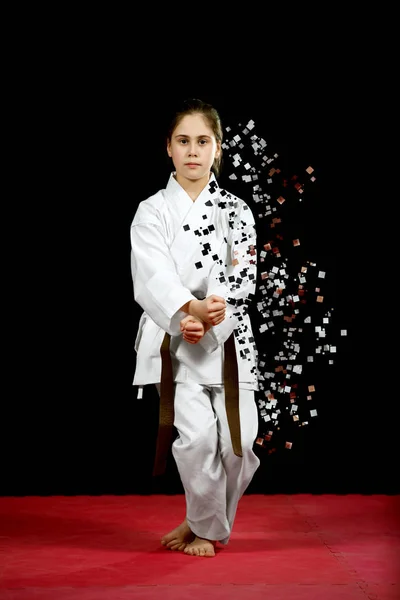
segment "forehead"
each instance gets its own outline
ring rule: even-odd
[[[174,131],[174,136],[180,135],[184,135],[192,137],[195,137],[203,135],[207,135],[214,138],[214,133],[207,120],[202,114],[196,113],[194,114],[185,115],[177,126]]]

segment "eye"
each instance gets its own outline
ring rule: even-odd
[[[208,140],[204,139],[203,139],[199,141],[200,145],[206,145],[208,142]]]
[[[187,142],[187,140],[183,138],[179,140],[179,143],[185,145]]]

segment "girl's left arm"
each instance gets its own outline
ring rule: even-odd
[[[225,342],[242,320],[244,315],[248,312],[249,306],[254,298],[257,278],[257,264],[256,233],[254,217],[251,210],[245,202],[238,200],[238,205],[234,216],[229,223],[228,243],[230,264],[224,269],[216,263],[213,267],[208,280],[207,296],[215,294],[224,298],[226,302],[226,315],[224,321],[210,329],[199,342],[207,352],[212,353],[217,346]]]

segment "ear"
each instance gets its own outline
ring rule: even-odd
[[[217,142],[217,148],[215,154],[215,158],[219,158],[221,153],[221,143],[219,142]]]
[[[171,145],[169,141],[167,143],[167,152],[169,157],[172,157],[171,149]]]

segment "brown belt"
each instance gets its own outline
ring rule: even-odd
[[[162,360],[160,395],[159,425],[153,473],[154,477],[165,473],[168,455],[171,447],[173,431],[174,415],[174,386],[172,364],[170,352],[170,335],[166,332],[159,352]],[[233,331],[224,344],[224,381],[226,410],[233,450],[236,456],[242,457],[241,436],[239,412],[239,390],[237,358]]]

